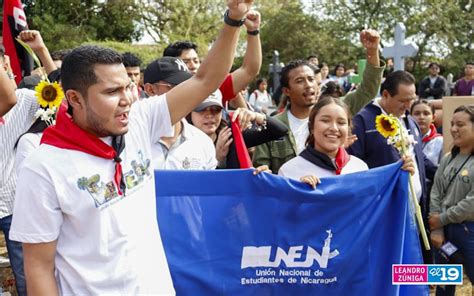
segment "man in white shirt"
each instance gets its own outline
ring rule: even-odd
[[[315,75],[315,71],[312,65],[305,60],[296,60],[288,64],[282,69],[281,78],[282,92],[289,98],[290,106],[283,112],[274,117],[280,120],[289,127],[288,134],[280,139],[276,140],[257,146],[253,161],[255,166],[268,165],[272,172],[277,174],[279,169],[284,163],[297,155],[304,150],[306,140],[309,134],[308,123],[308,118],[312,107],[316,102],[320,91]]]
[[[184,118],[173,126],[174,134],[170,137],[161,137],[158,142],[152,144],[152,165],[154,169],[172,169],[176,170],[199,169],[215,169],[217,165],[217,161],[215,155],[215,148],[211,138],[197,128],[190,124]],[[181,59],[173,57],[163,57],[154,61],[148,65],[144,73],[145,91],[149,97],[163,94],[192,77],[185,64]]]
[[[4,234],[10,262],[15,278],[17,291],[19,295],[26,295],[26,285],[23,267],[22,244],[10,239],[10,230],[12,218],[17,177],[15,170],[15,144],[19,137],[28,130],[34,121],[34,116],[39,107],[38,101],[33,91],[26,89],[18,89],[15,93],[16,86],[12,73],[6,74],[3,65],[0,68],[0,150],[2,151],[0,155],[0,229]],[[30,46],[41,60],[47,73],[52,72],[56,67],[38,31],[24,31],[20,34],[20,38]],[[4,62],[8,61],[4,58]]]
[[[173,295],[174,291],[157,224],[154,184],[154,177],[150,167],[151,147],[160,137],[172,135],[172,125],[178,122],[217,88],[231,67],[242,21],[253,1],[229,0],[223,28],[196,75],[161,96],[132,103],[133,86],[128,77],[120,54],[112,50],[93,46],[83,46],[75,49],[63,61],[61,76],[62,83],[69,106],[68,112],[59,110],[56,125],[44,132],[41,146],[27,159],[28,165],[20,172],[10,235],[12,239],[23,242],[25,267],[28,292],[33,295],[48,295],[69,294],[82,295],[111,294],[134,295],[140,294]]]

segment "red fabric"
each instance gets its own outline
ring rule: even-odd
[[[222,103],[224,107],[228,101],[232,100],[235,96],[233,89],[233,82],[231,74],[228,74],[226,78],[219,88],[220,92],[221,90],[222,98]]]
[[[423,137],[422,142],[424,143],[428,142],[433,139],[437,137],[441,137],[443,135],[438,134],[435,126],[433,125],[435,124],[431,124],[430,127],[430,133],[426,136]]]
[[[13,72],[16,76],[16,83],[18,84],[22,79],[23,75],[25,76],[30,75],[33,66],[31,57],[27,53],[25,49],[14,40],[18,36],[21,31],[28,29],[25,14],[20,0],[4,0],[3,11],[3,29],[2,27],[3,44],[5,48],[5,54],[9,56],[11,65]]]
[[[116,160],[117,155],[115,150],[110,146],[105,143],[96,136],[91,134],[77,126],[73,121],[71,116],[66,112],[67,108],[63,103],[57,113],[56,124],[47,128],[44,132],[41,140],[41,144],[46,144],[65,149],[75,150],[87,153],[98,157],[115,160],[115,169],[114,180],[117,186],[118,192],[122,196],[122,192],[120,186],[120,182],[122,178],[122,168],[120,162]]]
[[[341,172],[344,167],[349,161],[350,160],[350,156],[344,148],[340,147],[336,155],[335,161],[336,165],[336,175],[340,175]]]
[[[244,169],[252,167],[252,163],[245,142],[243,138],[238,120],[234,122],[231,121],[231,128],[235,146],[236,147],[236,151],[240,165],[240,168]],[[231,112],[229,117],[232,118],[233,113]]]
[[[2,125],[6,122],[5,121],[3,117],[0,117],[0,125]]]

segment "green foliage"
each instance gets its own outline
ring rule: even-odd
[[[222,13],[225,7],[223,1],[213,0],[176,0],[172,1],[166,0],[156,0],[154,1],[146,1],[141,7],[142,22],[146,31],[153,37],[156,42],[168,44],[180,40],[190,40],[198,45],[200,55],[205,55],[211,42],[217,35],[222,23]]]
[[[331,66],[341,62],[350,67],[365,55],[357,36],[362,28],[373,28],[381,33],[383,46],[392,41],[396,22],[403,21],[407,29],[406,36],[417,43],[420,49],[414,60],[414,73],[419,77],[426,75],[426,63],[436,60],[446,69],[445,74],[451,72],[457,77],[466,61],[474,59],[472,47],[473,25],[472,5],[469,0],[399,0],[395,1],[373,0],[333,0],[261,0],[256,2],[256,8],[262,13],[262,24],[261,33],[263,52],[262,76],[268,76],[268,67],[274,49],[279,51],[281,61],[285,63],[297,58],[305,58],[312,53]],[[130,51],[136,53],[147,63],[161,55],[163,48],[173,41],[190,40],[198,44],[200,56],[205,56],[209,46],[217,36],[222,24],[222,16],[226,1],[218,0],[23,0],[30,27],[41,31],[46,43],[51,50],[74,47],[85,42],[99,41],[120,51]],[[128,43],[140,39],[144,32],[153,37],[157,45],[153,47],[132,45]],[[240,41],[235,66],[240,65],[246,42]],[[243,29],[241,40],[245,40],[245,33]]]
[[[403,22],[407,29],[406,36],[416,43],[419,48],[418,54],[413,58],[414,64],[413,72],[419,78],[427,74],[426,65],[431,61],[438,61],[445,69],[445,73],[452,72],[456,77],[466,60],[472,60],[473,56],[472,43],[472,37],[474,33],[472,7],[466,0],[457,1],[447,0],[409,0],[387,1],[380,0],[354,1],[334,1],[312,0],[311,14],[319,17],[324,25],[323,31],[332,31],[338,41],[345,34],[355,41],[352,46],[358,46],[355,35],[363,28],[372,28],[378,30],[382,37],[382,42],[385,46],[393,39],[396,22]],[[338,48],[346,45],[340,44]]]
[[[88,40],[105,40],[128,41],[138,40],[142,35],[142,31],[137,25],[140,19],[139,14],[135,12],[138,10],[138,6],[134,0],[112,0],[108,1],[88,0],[27,0],[23,2],[25,6],[25,10],[30,28],[39,30],[50,50],[54,50],[73,47]]]
[[[124,42],[110,41],[90,41],[85,44],[93,44],[111,48],[116,50],[121,53],[130,52],[138,56],[142,61],[142,67],[146,67],[146,65],[150,63],[154,60],[162,56],[162,53],[164,49],[164,45],[140,45],[132,44]]]

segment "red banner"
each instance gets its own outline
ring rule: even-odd
[[[10,57],[11,66],[13,71],[16,76],[16,82],[19,83],[23,77],[29,75],[33,67],[32,59],[23,47],[15,41],[15,39],[21,31],[28,29],[28,26],[26,20],[26,16],[23,9],[23,6],[20,0],[4,0],[3,11],[3,29],[2,27],[3,44],[5,48],[5,54]]]

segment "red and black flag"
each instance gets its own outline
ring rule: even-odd
[[[23,9],[23,6],[20,0],[3,0],[3,28],[2,28],[3,44],[5,48],[5,54],[10,57],[11,66],[13,71],[16,76],[16,82],[19,83],[23,77],[29,75],[33,67],[33,60],[26,51],[15,39],[21,31],[29,29],[26,20],[26,16]]]

